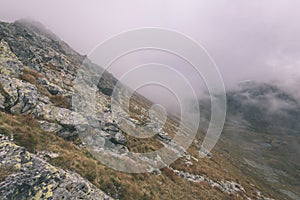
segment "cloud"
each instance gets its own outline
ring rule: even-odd
[[[194,39],[205,47],[220,69],[227,89],[235,86],[237,82],[244,80],[271,81],[276,80],[284,83],[285,87],[289,88],[299,83],[300,71],[299,65],[300,39],[300,28],[299,17],[300,1],[294,0],[235,1],[229,0],[204,1],[192,0],[188,2],[177,0],[154,0],[150,1],[136,0],[113,1],[93,0],[89,1],[69,0],[62,1],[54,0],[29,0],[25,1],[11,0],[1,0],[0,19],[11,21],[24,17],[30,17],[40,21],[79,52],[87,55],[96,45],[114,35],[124,31],[142,27],[160,27],[179,31]],[[164,62],[178,69],[191,80],[195,88],[199,91],[199,86],[204,84],[187,69],[189,66],[172,57],[160,54],[151,54],[146,55],[136,54],[132,60],[138,60],[134,62],[124,62],[111,72],[120,77],[125,69],[130,69],[134,63],[148,61],[154,61]]]

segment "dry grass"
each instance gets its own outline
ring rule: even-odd
[[[16,172],[17,171],[13,166],[9,166],[5,167],[6,168],[0,166],[0,182],[4,181],[6,177]]]
[[[24,67],[23,69],[23,73],[24,74],[20,75],[20,79],[30,83],[34,85],[37,85],[37,82],[38,78],[44,78],[46,77],[42,74],[33,69],[27,68],[29,67]]]
[[[46,65],[49,69],[53,70],[57,70],[57,67],[51,63],[47,63]]]
[[[262,191],[265,195],[270,196],[274,195],[273,190],[264,189],[266,185],[256,182],[256,177],[250,174],[245,175],[245,173],[241,168],[240,162],[235,162],[229,153],[225,151],[226,147],[220,140],[219,142],[212,152],[213,156],[211,159],[207,158],[199,159],[198,163],[194,160],[190,160],[194,163],[194,165],[187,167],[185,163],[184,158],[179,159],[171,165],[173,168],[185,171],[194,174],[204,175],[215,181],[227,180],[237,182],[242,184],[246,191],[255,191],[255,189]],[[163,130],[169,134],[173,138],[178,130],[179,125],[179,121],[176,117],[169,115],[167,121],[164,126]],[[133,118],[137,119],[141,113],[138,109],[134,109],[135,104],[141,106],[139,107],[149,108],[149,105],[145,105],[145,101],[144,101],[140,97],[131,99],[132,103],[131,108],[132,113],[130,114]],[[188,150],[189,154],[194,157],[199,158],[199,152],[200,145],[193,143]],[[167,168],[163,168],[162,171],[164,175],[174,182],[179,181],[173,172]],[[146,144],[144,144],[143,140],[137,139],[139,140],[133,139],[134,146],[139,146],[142,142],[142,146],[155,146],[155,140],[147,140]],[[197,185],[206,188],[207,191],[211,191],[216,197],[222,191],[215,191],[218,189],[212,189],[208,184],[203,182],[204,183],[194,183]],[[202,132],[198,134],[196,139],[199,141],[203,141],[203,137],[204,133]],[[255,198],[255,192],[249,192],[249,197]],[[232,199],[238,199],[232,195],[228,198]],[[189,187],[189,184],[186,186],[193,191],[193,187]],[[133,146],[130,140],[129,144]],[[256,188],[250,185],[254,184]],[[221,198],[227,198],[226,196]]]
[[[45,78],[45,76],[37,71],[33,69],[26,67],[24,67],[23,72],[23,74],[27,74],[32,76],[36,78]]]
[[[83,148],[79,148],[71,141],[66,141],[58,136],[54,133],[47,133],[38,128],[36,121],[30,116],[13,116],[0,111],[0,133],[13,134],[17,144],[25,147],[31,152],[35,152],[45,150],[56,152],[60,152],[60,156],[49,160],[52,164],[67,170],[73,170],[90,181],[98,187],[113,197],[120,199],[175,199],[239,199],[234,196],[227,195],[203,182],[197,183],[190,182],[176,176],[172,171],[167,168],[162,168],[162,174],[158,175],[153,173],[137,174],[129,174],[116,171],[105,166],[93,158],[87,150]],[[250,183],[256,184],[256,188],[268,195],[273,193],[270,191],[264,191],[259,187],[260,183],[255,182],[251,177],[245,175],[238,163],[234,163],[227,152],[223,151],[222,143],[219,143],[213,152],[213,156],[211,159],[205,158],[198,161],[193,161],[194,165],[189,167],[186,166],[183,159],[179,159],[171,165],[174,168],[195,174],[206,175],[211,179],[216,181],[225,180],[230,180],[240,182],[250,194],[249,197],[254,197],[253,188]],[[155,137],[144,139],[134,138],[127,135],[129,150],[135,152],[147,152],[159,149],[162,147]],[[172,135],[176,130],[176,126],[170,124],[179,124],[175,118],[170,117],[165,126],[165,131]],[[198,157],[199,146],[194,144],[187,150],[193,157]],[[197,140],[202,141],[202,137],[198,136]]]
[[[28,82],[36,86],[39,92],[44,95],[50,98],[50,100],[55,106],[70,109],[71,107],[71,105],[67,98],[65,96],[57,95],[51,95],[46,88],[42,85],[38,84],[38,78],[44,78],[46,77],[42,74],[33,69],[27,68],[29,67],[24,67],[23,74],[19,76],[21,80]],[[55,66],[51,64],[49,64],[48,67],[54,68]],[[0,85],[0,92],[2,91]]]
[[[56,158],[51,159],[50,163],[61,168],[75,171],[112,196],[121,199],[195,199],[195,197],[206,197],[202,199],[220,198],[229,199],[229,196],[223,194],[214,189],[200,183],[191,183],[177,177],[169,170],[165,168],[162,174],[158,175],[150,173],[142,174],[132,174],[124,173],[108,168],[100,163],[91,156],[87,150],[78,148],[75,144],[69,141],[66,141],[52,133],[45,132],[38,128],[36,121],[30,116],[15,116],[0,112],[0,133],[13,134],[17,144],[26,147],[29,151],[34,153],[38,151],[45,150],[56,152],[60,152],[60,156]]]
[[[36,86],[39,92],[44,95],[48,97],[51,97],[51,95],[45,87],[37,83],[38,82],[38,78],[44,78],[46,77],[42,74],[33,69],[27,68],[29,67],[24,67],[22,76],[21,74],[20,77],[20,79],[24,81],[28,82]]]
[[[70,109],[72,105],[71,104],[67,98],[67,97],[59,95],[52,95],[51,97],[50,95],[50,100],[54,105],[58,107]]]
[[[9,135],[13,133],[16,144],[26,147],[29,151],[34,153],[38,151],[45,150],[56,152],[60,152],[60,156],[49,160],[52,164],[67,170],[73,170],[90,181],[98,187],[113,197],[121,199],[219,199],[236,199],[236,197],[225,194],[210,186],[206,183],[193,183],[176,176],[172,171],[167,168],[162,169],[162,174],[158,175],[153,173],[139,174],[132,174],[124,173],[108,168],[93,158],[87,150],[78,148],[73,142],[65,140],[59,137],[54,133],[45,132],[38,128],[37,122],[30,115],[22,116],[15,116],[0,112],[0,133]],[[206,175],[210,178],[216,181],[224,180],[232,180],[240,183],[245,187],[246,191],[250,191],[250,197],[254,197],[253,188],[250,184],[255,184],[257,188],[267,194],[271,192],[262,190],[259,186],[260,184],[252,180],[251,177],[245,176],[239,165],[232,162],[229,154],[221,150],[224,147],[220,144],[215,150],[211,159],[206,158],[201,159],[197,162],[193,161],[195,165],[188,167],[186,166],[183,159],[179,159],[171,165],[173,168],[196,174]],[[161,145],[155,137],[144,139],[142,140],[127,136],[129,151],[140,152],[147,152],[159,149]],[[167,132],[173,132],[177,128],[168,124],[169,123],[176,123],[176,119],[170,118],[165,126]],[[193,157],[198,157],[198,146],[194,144],[187,150]],[[201,141],[204,138],[197,138]]]
[[[4,89],[2,84],[0,82],[0,94],[1,94],[6,98],[10,97],[9,96],[9,95]]]
[[[23,80],[32,84],[35,85],[37,84],[37,81],[35,77],[29,74],[23,73],[20,78],[22,79],[20,80]]]
[[[42,94],[50,98],[52,96],[44,86],[37,84],[39,85],[36,85],[38,91]]]

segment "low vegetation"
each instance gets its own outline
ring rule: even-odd
[[[140,174],[132,174],[124,173],[108,168],[93,158],[87,150],[83,148],[78,148],[75,144],[70,141],[66,141],[52,133],[45,132],[38,127],[38,124],[32,116],[28,115],[24,116],[12,115],[0,112],[0,130],[1,134],[12,135],[16,144],[23,146],[33,153],[44,150],[60,153],[59,157],[54,158],[50,160],[52,164],[67,170],[71,170],[75,171],[112,196],[116,198],[125,199],[175,199],[194,198],[201,195],[206,197],[203,199],[210,199],[214,197],[224,197],[224,194],[217,192],[217,190],[201,183],[192,183],[175,176],[172,172],[166,168],[162,170],[162,174],[160,175],[152,173]],[[185,188],[180,187],[185,184]],[[5,176],[4,170],[2,175]]]
[[[5,168],[0,166],[0,182],[2,182],[5,178],[11,174],[15,173],[16,172],[18,171],[14,168],[16,167],[11,166],[9,167],[6,166]]]
[[[44,95],[48,97],[53,104],[58,107],[70,109],[71,108],[71,104],[67,97],[60,95],[51,95],[48,91],[43,85],[39,84],[38,83],[38,79],[41,78],[47,78],[42,74],[34,70],[27,67],[24,67],[22,75],[20,75],[20,79],[24,81],[28,82],[36,86],[39,92]],[[49,64],[49,66],[55,67],[54,66]],[[0,87],[0,93],[1,91],[1,85]]]
[[[0,82],[0,94],[4,96],[6,98],[10,97],[9,96],[5,90],[4,89],[2,84]]]
[[[65,140],[59,137],[54,133],[45,132],[39,128],[36,120],[31,115],[21,116],[15,116],[0,112],[0,134],[13,135],[15,141],[18,145],[26,147],[30,152],[34,153],[44,150],[60,153],[59,157],[50,159],[50,163],[63,169],[75,171],[90,181],[98,187],[115,198],[126,199],[183,199],[187,198],[192,199],[196,198],[205,199],[233,199],[236,197],[227,196],[205,183],[193,183],[176,176],[172,171],[167,168],[162,169],[162,174],[160,175],[154,173],[138,174],[131,174],[119,172],[102,165],[99,161],[95,160],[86,149],[77,147],[73,142]],[[243,176],[243,172],[231,165],[230,155],[225,153],[220,154],[213,152],[214,155],[212,159],[205,158],[198,161],[193,166],[187,167],[184,163],[184,159],[179,159],[171,166],[177,169],[186,171],[192,173],[206,175],[215,180],[232,180],[233,176],[235,181],[242,183],[246,190],[251,190],[250,184],[260,184],[251,181]],[[192,156],[197,156],[197,147],[194,143],[188,150]],[[8,172],[2,170],[3,178]],[[184,184],[185,188],[180,187]]]
[[[50,97],[50,101],[57,107],[65,108],[69,109],[71,108],[71,104],[67,97],[60,95],[51,95]]]
[[[38,78],[44,78],[46,77],[42,74],[33,69],[27,68],[29,67],[25,67],[24,66],[22,75],[20,75],[20,79],[30,83],[34,85],[37,85]]]

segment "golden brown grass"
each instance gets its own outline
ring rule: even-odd
[[[35,77],[29,74],[23,73],[20,78],[23,80],[32,84],[35,85],[37,84],[37,81]]]
[[[2,182],[5,178],[11,174],[15,173],[17,170],[17,169],[12,166],[8,166],[4,167],[0,166],[0,182]]]
[[[10,97],[9,96],[9,95],[4,89],[2,84],[0,82],[0,94],[1,94],[6,98]]]
[[[15,141],[18,145],[26,147],[29,151],[34,153],[38,151],[45,150],[56,152],[60,152],[60,156],[49,161],[54,165],[69,170],[73,170],[89,180],[98,187],[114,197],[122,199],[195,199],[195,197],[202,199],[221,198],[229,199],[230,197],[202,183],[192,183],[175,176],[169,169],[165,168],[160,176],[152,173],[140,174],[133,174],[123,173],[106,167],[92,157],[86,149],[78,148],[75,144],[70,141],[66,141],[52,133],[45,132],[38,128],[36,121],[30,116],[15,116],[0,112],[0,132],[2,133],[14,135]]]
[[[177,176],[169,168],[163,168],[161,176],[153,173],[137,174],[130,174],[116,171],[105,166],[93,158],[87,150],[83,148],[79,148],[71,141],[66,141],[58,136],[54,133],[47,133],[38,128],[36,121],[30,115],[24,116],[15,116],[0,112],[0,133],[13,134],[17,144],[25,147],[31,152],[35,152],[45,150],[56,152],[60,152],[60,156],[49,160],[52,164],[67,170],[73,170],[90,181],[98,187],[113,197],[121,199],[199,199],[240,199],[235,196],[225,194],[215,188],[213,188],[204,182],[196,183],[190,182]],[[255,194],[251,184],[257,185],[255,187],[267,195],[273,192],[260,189],[260,183],[255,182],[251,177],[246,176],[239,165],[232,160],[228,152],[221,150],[224,148],[223,144],[219,142],[213,153],[212,159],[205,158],[201,159],[197,162],[192,160],[195,165],[188,167],[186,166],[183,159],[179,159],[171,165],[173,168],[196,174],[204,175],[216,181],[225,180],[230,180],[240,182],[247,191],[250,198],[254,198]],[[127,135],[128,143],[127,145],[130,151],[137,152],[147,152],[156,150],[162,147],[155,137],[144,139],[133,138]],[[172,126],[168,124],[169,123],[177,124],[176,119],[171,117],[165,127],[165,131],[172,135],[177,126]],[[187,152],[197,158],[199,146],[193,143]],[[202,141],[202,137],[198,136],[197,140]]]
[[[46,77],[42,74],[33,69],[26,67],[25,68],[24,66],[22,75],[20,75],[20,79],[30,83],[34,85],[38,84],[37,83],[38,78],[44,78]]]
[[[18,145],[26,147],[29,151],[34,153],[42,150],[46,150],[60,153],[59,157],[51,159],[49,163],[67,170],[73,170],[90,181],[98,187],[113,197],[121,199],[220,199],[238,199],[237,197],[228,195],[223,193],[217,189],[213,188],[204,182],[197,183],[193,183],[176,176],[169,168],[162,168],[162,174],[158,175],[153,173],[137,174],[129,174],[116,171],[105,166],[93,158],[87,150],[83,148],[79,148],[71,141],[66,141],[52,133],[45,132],[38,128],[36,120],[30,115],[15,116],[0,112],[0,133],[9,135],[13,134],[15,141]],[[233,162],[229,154],[222,150],[222,143],[219,143],[214,151],[211,159],[206,158],[195,161],[193,166],[187,167],[184,163],[184,159],[179,159],[171,165],[174,168],[195,174],[206,175],[210,178],[216,181],[224,180],[230,180],[240,182],[249,193],[249,197],[254,197],[255,193],[251,184],[255,184],[257,189],[263,191],[266,195],[272,194],[270,191],[261,189],[258,183],[245,175],[238,163]],[[156,150],[162,147],[155,137],[144,139],[139,139],[127,136],[129,150],[135,152],[147,152]],[[165,131],[172,135],[177,126],[171,126],[169,123],[177,124],[176,119],[170,117],[165,127]],[[187,150],[193,157],[198,157],[198,152],[199,146],[194,144]],[[3,178],[7,172],[3,171]],[[199,136],[198,140],[203,140]]]
[[[22,75],[20,75],[20,79],[24,81],[28,82],[36,86],[39,92],[44,95],[48,97],[51,97],[51,95],[45,87],[37,83],[39,77],[40,78],[44,78],[46,77],[42,74],[33,69],[27,68],[29,67],[25,67],[24,66]]]
[[[39,92],[44,95],[50,98],[50,100],[55,106],[69,109],[71,108],[71,104],[70,103],[66,97],[61,95],[51,95],[46,88],[42,85],[38,84],[38,78],[44,78],[46,77],[42,74],[33,69],[27,68],[29,67],[24,67],[22,76],[21,74],[20,77],[20,79],[24,81],[28,82],[36,86]],[[55,66],[51,64],[49,64],[48,67],[54,68]],[[0,92],[2,91],[1,88],[1,84],[0,87]]]
[[[51,97],[50,95],[50,100],[54,105],[58,107],[70,109],[72,105],[71,104],[68,100],[67,97],[60,95],[52,95]]]

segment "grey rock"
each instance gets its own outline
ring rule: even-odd
[[[53,95],[57,95],[60,94],[60,95],[64,93],[63,89],[58,86],[54,84],[49,82],[47,79],[43,78],[39,78],[38,81],[38,83],[42,85],[47,89],[49,93]]]
[[[83,142],[84,142],[84,144],[90,147],[91,147],[99,149],[103,149],[106,142],[105,138],[100,135],[95,135],[87,134],[83,137],[81,137]]]
[[[159,139],[164,142],[167,143],[168,143],[173,139],[168,135],[169,134],[164,132],[160,132],[157,134]]]
[[[77,138],[78,136],[78,132],[72,129],[63,129],[57,132],[57,134],[58,136],[68,140],[72,140]]]
[[[127,141],[126,137],[121,133],[117,132],[119,133],[115,133],[114,136],[113,134],[110,140],[114,143],[117,144],[125,144]]]
[[[212,157],[212,153],[207,150],[202,146],[201,146],[199,151],[199,155],[202,157],[206,157],[211,158]]]
[[[66,128],[74,129],[75,125],[87,124],[86,120],[83,116],[76,112],[72,111],[68,109],[56,107],[52,105],[49,104],[39,103],[34,110],[34,112],[35,116],[49,122],[55,122],[62,126]]]
[[[241,184],[231,181],[225,181],[223,180],[219,182],[212,180],[203,175],[197,175],[182,171],[178,170],[173,170],[175,169],[170,168],[176,175],[181,177],[189,181],[194,182],[206,182],[213,187],[218,188],[225,193],[232,194],[234,194],[238,192],[246,193],[245,189],[243,188]]]
[[[5,109],[5,98],[0,92],[0,109],[3,110]]]
[[[52,123],[45,121],[38,121],[39,125],[40,128],[48,132],[57,132],[63,129],[63,127],[56,123]]]
[[[52,124],[48,124],[45,126],[52,126],[48,128],[56,129],[57,127],[57,135],[66,139],[74,139],[78,137],[78,133],[75,128],[80,127],[80,126],[85,127],[84,125],[88,125],[88,121],[83,116],[76,112],[72,111],[68,109],[56,107],[50,104],[46,104],[39,102],[33,111],[33,113],[35,117],[43,120],[44,121],[48,121],[48,122],[57,124],[59,126],[56,126]],[[61,128],[58,127],[63,127]]]
[[[22,74],[23,69],[23,65],[19,60],[16,55],[12,52],[8,44],[5,40],[1,40],[0,43],[0,73],[3,74],[8,75],[12,77],[17,77],[21,74]]]
[[[76,173],[69,171],[65,171],[49,164],[34,154],[27,152],[25,148],[18,146],[11,142],[3,140],[0,143],[0,167],[14,167],[10,174],[6,176],[4,180],[0,184],[0,189],[1,199],[5,200],[14,199],[101,199],[112,199],[102,191],[86,180],[81,177]]]
[[[102,124],[104,123],[101,123],[101,129],[104,131],[112,133],[120,131],[121,130],[117,127],[115,126],[117,125],[111,125],[113,124],[108,125],[107,123]]]
[[[5,75],[1,74],[0,75],[0,84],[2,85],[3,89],[7,96],[7,100],[3,106],[13,114],[21,114],[25,113],[26,114],[31,112],[33,108],[37,105],[38,99],[39,94],[38,96],[37,88],[33,85],[15,78],[11,78]]]

